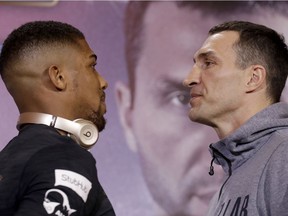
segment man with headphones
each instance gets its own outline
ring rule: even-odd
[[[98,132],[103,130],[106,122],[104,116],[106,109],[104,91],[107,87],[107,83],[95,68],[97,57],[89,46],[82,32],[69,24],[53,21],[35,21],[24,24],[10,34],[4,42],[0,56],[0,72],[7,89],[13,98],[21,115],[17,124],[19,133],[0,153],[0,216],[17,215],[27,215],[31,216],[48,215],[95,216],[115,216],[113,208],[98,180],[95,160],[88,150],[94,145],[98,138]]]

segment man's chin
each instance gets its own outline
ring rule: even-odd
[[[197,197],[193,197],[193,198],[188,201],[189,200],[185,200],[182,204],[184,205],[179,205],[177,209],[178,209],[178,211],[175,209],[169,209],[169,206],[167,210],[167,212],[171,212],[167,215],[172,216],[201,216],[206,215],[206,214],[208,210],[209,201],[208,204],[206,200],[201,200],[201,198]]]
[[[106,119],[104,118],[104,114],[101,114],[94,112],[89,116],[88,120],[92,122],[97,128],[99,132],[103,131],[105,127],[106,123]]]
[[[93,122],[96,126],[99,132],[103,131],[105,129],[106,123],[106,119],[103,117],[97,120],[98,121]]]
[[[170,216],[202,216],[206,214],[210,201],[216,192],[216,188],[211,188],[208,186],[204,188],[200,181],[190,185],[188,185],[185,188],[189,191],[188,187],[195,192],[193,194],[190,192],[174,193],[172,195],[171,191],[167,195],[167,188],[165,193],[163,191],[166,189],[162,188],[162,193],[158,191],[160,193],[153,195],[154,199],[158,204],[160,208],[164,211]],[[203,190],[195,191],[195,184],[203,188]],[[158,194],[161,193],[161,196]]]

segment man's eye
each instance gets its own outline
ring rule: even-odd
[[[201,64],[201,68],[206,69],[212,66],[213,64],[213,62],[211,61],[205,61]]]
[[[172,104],[179,107],[182,106],[180,107],[187,106],[189,104],[190,96],[189,92],[183,91],[176,91],[174,92],[169,95],[169,99]]]
[[[207,67],[211,65],[213,63],[211,61],[207,61],[203,64],[205,64],[206,67],[207,65]]]
[[[215,62],[210,60],[206,60],[203,62],[203,66],[205,69],[210,67],[214,65],[215,63]]]

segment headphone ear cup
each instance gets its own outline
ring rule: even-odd
[[[85,148],[86,149],[90,149],[97,141],[99,137],[99,133],[97,128],[92,122],[82,119],[77,119],[72,122],[74,122],[78,124],[80,130],[78,130],[78,134],[73,134],[77,140],[81,147]]]

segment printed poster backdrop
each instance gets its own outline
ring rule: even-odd
[[[142,174],[141,159],[135,152],[128,147],[124,132],[120,122],[119,111],[117,108],[116,97],[117,92],[115,87],[119,82],[128,83],[127,68],[125,60],[124,33],[124,13],[127,3],[126,1],[49,1],[46,2],[20,3],[12,2],[8,3],[0,2],[0,43],[2,43],[6,37],[13,29],[26,22],[36,20],[56,20],[69,23],[80,29],[86,36],[87,41],[98,57],[98,62],[97,69],[104,77],[108,82],[109,86],[106,91],[107,95],[107,105],[108,111],[106,115],[107,121],[107,127],[101,134],[98,143],[91,151],[97,161],[97,166],[100,180],[115,209],[117,216],[151,216],[155,215],[160,216],[159,210],[155,210],[154,202],[148,190]],[[15,126],[19,114],[13,100],[7,92],[2,80],[0,86],[0,150],[18,133]],[[254,15],[250,17],[243,16],[242,19],[252,20],[269,26],[274,28],[288,37],[288,31],[283,27],[287,25],[287,17],[276,12],[276,10],[267,16],[259,18]],[[200,47],[206,36],[208,29],[215,24],[211,19],[205,20],[206,25],[199,24],[197,30],[205,32],[204,36],[197,38],[197,46]],[[168,2],[159,2],[158,14],[163,16],[162,23],[165,27],[165,22],[175,14],[171,13],[165,13],[165,9],[161,10],[160,4],[172,4]],[[184,156],[185,149],[176,156],[169,158],[169,152],[166,163],[177,164]],[[213,131],[205,129],[205,136],[207,136],[209,141],[217,139]],[[171,123],[169,130],[179,131],[178,125]],[[166,179],[161,180],[169,183],[169,178],[173,176],[173,170],[171,165],[171,172]],[[189,46],[189,38],[185,37],[182,45]],[[167,45],[156,51],[160,53],[161,49],[169,51]],[[165,206],[165,198],[161,197],[161,205]],[[172,110],[171,115],[178,115],[177,111]],[[187,116],[187,123],[184,124],[189,127],[190,122]],[[283,100],[287,100],[286,91],[283,96]],[[237,18],[237,15],[229,17],[230,19]],[[162,6],[168,10],[171,6]],[[182,25],[177,25],[177,29],[181,29]],[[163,37],[162,42],[170,38]],[[159,63],[163,60],[159,54]],[[143,124],[150,124],[143,119]],[[159,109],[165,109],[164,106],[159,106]],[[209,166],[210,160],[207,160],[207,167]],[[287,3],[282,2],[281,8]],[[143,109],[145,109],[145,103],[142,103]],[[196,132],[201,134],[201,129]],[[209,142],[202,145],[207,145],[207,150]],[[175,52],[175,58],[177,58],[177,52]],[[155,134],[159,133],[155,128]],[[177,148],[177,140],[174,141]],[[160,151],[156,147],[155,152]],[[162,145],[165,153],[165,146]],[[154,37],[159,37],[160,33]],[[168,67],[170,62],[166,62]],[[184,73],[180,75],[184,78]],[[161,129],[161,125],[156,126]],[[149,11],[152,15],[153,10]],[[163,213],[161,216],[168,215]],[[199,23],[203,22],[203,18]],[[141,99],[145,102],[145,98]],[[146,176],[146,180],[150,178]],[[171,158],[176,159],[171,161]]]

